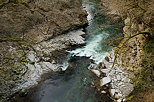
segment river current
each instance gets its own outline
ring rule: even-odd
[[[102,27],[100,26],[105,25],[105,16],[98,12],[99,10],[98,6],[99,2],[99,0],[83,0],[83,9],[87,10],[88,16],[87,18],[89,23],[88,27],[85,28],[85,32],[88,36],[86,39],[86,45],[79,48],[74,48],[76,49],[72,50],[71,49],[67,51],[69,53],[65,56],[69,56],[68,61],[67,68],[65,71],[53,73],[49,73],[43,77],[41,82],[36,86],[35,86],[29,90],[28,95],[24,97],[18,97],[12,101],[15,102],[112,102],[112,100],[106,95],[103,96],[97,93],[94,86],[95,81],[97,80],[95,75],[88,69],[88,66],[90,66],[90,64],[97,64],[103,60],[107,53],[111,50],[111,46],[109,46],[102,43],[106,41],[106,39],[110,37],[112,35],[108,32],[114,32],[114,30],[110,29],[109,30],[111,31],[107,31],[100,28]]]

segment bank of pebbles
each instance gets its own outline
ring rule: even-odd
[[[126,96],[128,96],[133,90],[133,84],[131,82],[130,77],[133,76],[128,73],[122,70],[122,68],[120,68],[118,64],[115,63],[113,67],[114,58],[115,58],[114,50],[112,50],[105,58],[103,61],[103,62],[96,66],[94,65],[89,66],[89,69],[97,75],[100,79],[100,85],[103,89],[104,86],[110,86],[110,87],[109,91],[113,99],[115,99],[115,101],[120,102],[126,101],[125,100]],[[102,93],[105,93],[105,91],[102,91]],[[117,62],[120,63],[122,62]],[[103,73],[103,78],[102,76]]]

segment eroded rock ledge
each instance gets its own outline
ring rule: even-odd
[[[28,86],[36,84],[42,74],[51,71],[57,71],[63,69],[56,61],[56,57],[62,54],[67,53],[63,50],[74,45],[84,44],[84,39],[81,35],[85,34],[81,28],[86,26],[87,22],[86,18],[87,14],[86,11],[82,10],[82,2],[79,0],[31,0],[15,1],[15,0],[10,2],[6,1],[4,5],[0,5],[0,46],[0,99],[6,99],[15,92],[24,87],[28,87]]]

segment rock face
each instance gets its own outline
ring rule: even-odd
[[[101,0],[102,2],[102,4],[107,11],[108,9],[107,14],[109,15],[113,14],[118,15],[123,18],[125,26],[123,27],[123,31],[124,37],[127,37],[135,34],[142,31],[147,31],[152,35],[154,35],[153,32],[154,30],[152,26],[154,25],[152,15],[153,15],[152,11],[154,2],[153,0],[147,0],[147,2],[142,1],[126,0],[120,0],[122,1],[116,0]],[[142,68],[141,65],[144,54],[143,48],[146,37],[145,35],[140,34],[130,39],[125,43],[123,47],[119,52],[119,57],[117,58],[118,62],[122,62],[120,63],[119,64],[126,70],[134,74],[138,74]],[[148,8],[147,9],[147,4],[150,7]],[[124,38],[124,40],[122,42],[126,40]],[[137,6],[134,6],[135,5]]]
[[[9,96],[16,91],[21,88],[36,84],[42,74],[51,71],[58,71],[60,67],[66,67],[59,65],[56,61],[58,55],[66,53],[64,49],[68,48],[73,45],[84,44],[84,38],[81,37],[84,33],[81,28],[87,25],[86,15],[87,16],[86,12],[82,9],[82,5],[80,0],[25,0],[21,1],[11,0],[13,1],[0,2],[0,61],[0,88],[1,86],[0,93],[0,100]],[[63,71],[66,68],[62,68]]]
[[[134,74],[132,73],[133,74],[129,73],[125,70],[125,69],[118,65],[119,64],[114,64],[115,63],[114,61],[115,57],[114,58],[115,54],[114,50],[110,52],[106,57],[108,57],[109,61],[105,60],[103,61],[105,66],[106,66],[106,69],[104,70],[109,70],[104,72],[103,68],[102,71],[102,72],[106,74],[106,76],[110,78],[111,82],[110,80],[111,89],[110,90],[111,96],[117,99],[117,101],[124,101],[125,97],[129,95],[133,90],[134,89],[133,86],[134,86],[131,82],[130,78],[129,77]],[[113,64],[115,65],[113,67]]]
[[[26,38],[27,40],[31,40],[35,43],[37,43],[52,37],[54,37],[59,34],[65,33],[71,30],[77,29],[85,25],[88,22],[85,20],[87,13],[86,15],[85,11],[81,10],[81,1],[79,0],[73,1],[75,0],[43,0],[45,1],[39,0],[31,0],[27,2],[23,2],[9,3],[2,6],[0,10],[1,14],[0,21],[1,25],[0,26],[0,31],[1,37],[11,37]]]
[[[152,18],[153,13],[152,9],[154,9],[154,5],[153,7],[154,1],[152,0],[143,1],[137,0],[139,1],[133,0],[101,0],[102,3],[101,6],[108,16],[115,15],[117,15],[123,18],[124,23],[123,32],[125,38],[123,39],[119,45],[120,47],[120,44],[123,44],[122,48],[121,48],[117,51],[118,48],[113,49],[103,62],[107,68],[108,69],[101,69],[102,73],[106,73],[106,77],[110,78],[113,81],[110,81],[111,88],[110,92],[113,97],[121,100],[116,101],[121,102],[125,97],[129,95],[129,94],[133,89],[133,84],[130,83],[133,78],[141,71],[142,67],[142,61],[144,57],[144,44],[147,37],[146,35],[142,34],[136,36],[131,38],[132,39],[127,40],[128,37],[133,35],[139,32],[145,31],[149,32],[153,37],[154,33],[153,25],[154,27],[153,16]],[[111,19],[115,19],[117,18],[113,18]],[[115,61],[113,60],[116,59]],[[114,67],[113,65],[114,62]],[[109,85],[109,80],[108,83]]]

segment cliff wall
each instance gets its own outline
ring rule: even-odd
[[[0,100],[3,99],[7,100],[8,96],[9,96],[16,92],[20,89],[28,87],[31,85],[37,84],[37,82],[42,74],[46,72],[59,70],[59,68],[57,60],[57,56],[60,56],[61,54],[65,54],[64,49],[65,49],[73,45],[80,44],[84,44],[84,38],[80,37],[83,33],[81,28],[88,24],[86,19],[87,13],[82,10],[82,2],[79,0],[0,0],[0,88]]]
[[[119,15],[123,19],[125,26],[124,24],[123,31],[124,37],[127,37],[143,31],[148,31],[152,37],[154,35],[153,32],[153,23],[154,25],[153,18],[153,11],[152,13],[154,2],[151,0],[144,1],[136,0],[102,0],[102,5],[108,10],[107,13],[108,14],[112,14]],[[144,55],[143,46],[144,48],[144,42],[146,38],[149,38],[146,35],[142,34],[140,34],[128,40],[120,51],[119,55],[120,54],[118,59],[121,60],[124,68],[129,71],[137,74],[141,68],[142,59]],[[125,40],[124,38],[123,42]]]
[[[153,91],[153,87],[149,87],[154,85],[153,84],[153,76],[154,78],[153,70],[154,72],[153,66],[154,64],[149,60],[153,60],[153,52],[154,48],[153,45],[154,27],[153,29],[154,24],[154,20],[153,15],[154,17],[154,12],[152,11],[154,8],[154,1],[152,0],[105,0],[101,0],[102,4],[101,5],[103,9],[103,11],[105,11],[107,15],[116,15],[120,16],[123,20],[125,25],[124,24],[123,31],[123,37],[119,40],[123,39],[117,47],[112,52],[108,58],[110,59],[110,57],[114,59],[115,57],[115,61],[111,59],[111,61],[114,61],[114,65],[119,68],[123,70],[124,72],[128,73],[127,77],[131,79],[131,80],[134,85],[134,89],[136,92],[133,91],[131,95],[130,102],[151,102],[154,100],[152,97],[154,96]],[[149,53],[146,52],[146,47],[148,42]],[[145,33],[139,34],[137,33],[142,33],[140,32],[147,32]],[[149,80],[144,80],[147,78]],[[147,83],[150,85],[145,85]],[[142,95],[144,94],[142,93],[146,94],[148,95]],[[134,34],[138,35],[134,36]],[[149,99],[146,98],[149,97]],[[131,37],[132,36],[133,36],[135,37]],[[146,62],[145,60],[146,57]]]

